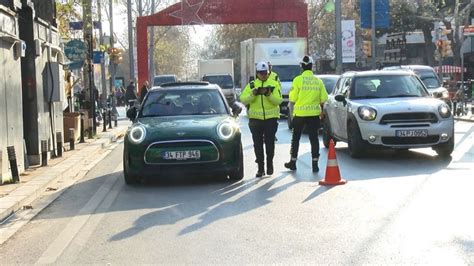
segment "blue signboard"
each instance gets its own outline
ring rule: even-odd
[[[372,16],[371,7],[371,1],[375,1],[375,28],[386,28],[390,27],[390,7],[389,0],[364,0],[360,0],[360,8],[361,28],[371,28],[372,23],[371,14]]]
[[[87,56],[87,50],[86,46],[83,41],[77,39],[67,42],[64,48],[64,52],[66,56],[70,61],[80,63],[82,64],[85,60]]]
[[[98,64],[102,63],[102,62],[104,58],[104,52],[100,51],[94,51],[93,54],[93,62],[94,64]]]
[[[74,62],[70,63],[67,65],[70,70],[72,70],[79,69],[83,67],[83,62]]]

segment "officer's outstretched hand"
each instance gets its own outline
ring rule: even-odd
[[[272,92],[270,89],[267,89],[265,94],[263,95],[267,96],[270,96]]]
[[[252,94],[255,95],[259,94],[258,93],[258,88],[257,90],[256,88],[252,90]]]

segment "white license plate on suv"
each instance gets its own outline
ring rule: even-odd
[[[428,135],[428,130],[426,129],[420,129],[416,130],[396,130],[396,136],[399,137],[427,137]]]
[[[182,160],[195,159],[199,159],[200,157],[200,151],[198,150],[188,150],[186,151],[165,151],[163,154],[163,158],[167,160]]]

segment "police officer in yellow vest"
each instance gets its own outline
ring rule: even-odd
[[[269,70],[269,79],[273,79],[273,80],[277,81],[280,87],[280,91],[281,89],[281,83],[279,77],[279,75],[277,73],[273,71],[272,66],[270,62],[268,62]]]
[[[275,146],[275,137],[278,126],[278,119],[280,116],[280,111],[279,106],[282,101],[282,97],[279,85],[277,81],[269,79],[269,68],[267,62],[258,62],[256,66],[256,79],[247,84],[240,96],[240,101],[244,104],[248,106],[248,110],[249,126],[252,136],[258,169],[256,176],[261,177],[265,175],[264,164],[264,151],[263,144],[265,143],[266,156],[267,162],[267,174],[272,175],[274,171],[273,161]]]
[[[318,130],[320,126],[320,119],[324,119],[322,111],[323,103],[327,100],[328,96],[327,92],[323,83],[319,78],[315,77],[312,71],[313,61],[311,57],[306,55],[302,59],[300,63],[303,72],[298,76],[294,78],[289,95],[289,101],[293,111],[293,128],[290,155],[291,153],[291,160],[283,165],[290,170],[296,170],[296,162],[298,153],[300,137],[304,126],[308,129],[311,146],[312,164],[312,172],[318,172],[319,147]]]

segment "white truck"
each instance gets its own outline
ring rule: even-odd
[[[307,52],[307,38],[253,38],[241,42],[241,85],[243,90],[247,83],[255,78],[255,67],[256,63],[261,61],[270,62],[272,66],[272,71],[277,73],[281,82],[282,90],[283,102],[280,109],[283,114],[288,114],[288,97],[293,78],[301,73],[301,69],[299,63],[301,59]]]
[[[206,81],[217,84],[221,87],[223,93],[227,100],[230,105],[236,100],[236,96],[234,82],[234,64],[233,59],[211,59],[207,60],[198,60],[198,73],[199,77],[202,81]]]

